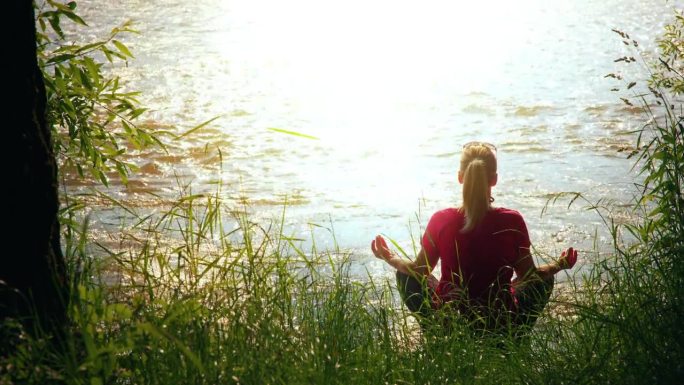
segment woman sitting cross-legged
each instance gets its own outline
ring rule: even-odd
[[[422,247],[415,261],[404,260],[391,251],[383,237],[378,235],[370,244],[374,255],[396,268],[398,289],[406,306],[422,321],[428,320],[441,309],[443,313],[458,312],[476,330],[503,332],[511,330],[517,334],[532,327],[549,299],[554,283],[554,275],[563,269],[570,269],[577,261],[577,252],[571,247],[564,251],[557,262],[536,267],[530,253],[530,241],[523,217],[516,210],[492,206],[491,188],[498,183],[496,149],[491,143],[473,142],[464,145],[458,175],[459,183],[463,184],[463,202],[461,208],[449,208],[436,212],[429,221],[421,242]],[[437,280],[431,273],[439,260],[441,264],[441,279]]]

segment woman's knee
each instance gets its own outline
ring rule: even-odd
[[[405,287],[408,281],[411,277],[408,275],[399,271],[396,271],[396,276],[397,284],[401,284]]]
[[[555,275],[551,275],[543,279],[543,288],[544,292],[550,296],[551,293],[555,284]]]
[[[423,313],[428,306],[423,302],[430,299],[428,294],[427,296],[426,288],[419,280],[414,277],[397,271],[396,275],[397,283],[397,287],[404,304],[413,312]]]

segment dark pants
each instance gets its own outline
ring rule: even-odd
[[[495,326],[490,323],[481,328],[473,322],[476,329],[499,329],[498,331],[506,331],[511,326],[515,335],[520,335],[532,328],[540,314],[548,302],[554,285],[554,277],[545,280],[537,279],[528,281],[525,286],[516,288],[515,297],[518,303],[517,310],[504,320],[507,322],[500,322],[501,316]],[[432,305],[432,299],[435,292],[426,283],[403,273],[397,271],[397,286],[403,302],[412,313],[417,316],[423,328],[437,312]],[[454,306],[461,309],[465,307],[458,305]]]

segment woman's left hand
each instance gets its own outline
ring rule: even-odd
[[[378,258],[387,261],[392,258],[394,254],[389,248],[386,242],[382,236],[377,235],[375,239],[371,242],[371,249],[374,255]]]
[[[558,264],[561,269],[571,269],[575,264],[577,262],[578,252],[571,247],[561,253]]]

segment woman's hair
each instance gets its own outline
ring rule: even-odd
[[[490,181],[496,176],[497,166],[496,155],[487,145],[481,144],[474,144],[464,147],[461,158],[460,169],[463,179],[463,203],[461,209],[465,214],[465,224],[461,232],[467,232],[473,229],[484,217],[490,206],[490,200],[489,193]]]

